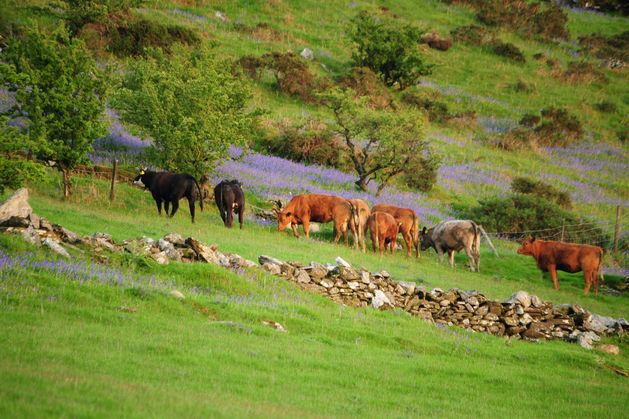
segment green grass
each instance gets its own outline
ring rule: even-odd
[[[82,283],[41,270],[18,269],[0,272],[0,415],[4,417],[61,416],[271,416],[466,417],[528,417],[532,411],[541,417],[566,417],[578,407],[580,416],[623,417],[629,396],[626,378],[609,371],[608,366],[629,369],[627,339],[605,339],[621,346],[622,354],[616,357],[563,342],[528,343],[501,339],[456,328],[440,329],[400,311],[386,312],[340,306],[320,296],[304,293],[288,281],[251,270],[241,276],[211,265],[173,263],[166,266],[140,264],[132,257],[111,255],[110,263],[130,276],[154,275],[156,285]],[[263,253],[291,260],[330,262],[338,255],[370,269],[387,269],[397,279],[421,279],[429,286],[475,288],[500,299],[517,289],[527,289],[556,302],[577,302],[604,314],[627,315],[627,297],[581,297],[581,279],[561,275],[562,291],[554,292],[549,281],[541,282],[531,260],[512,254],[513,246],[500,246],[504,256],[497,260],[483,251],[480,274],[473,274],[460,267],[452,270],[435,262],[433,254],[424,254],[418,262],[403,256],[379,257],[316,240],[307,241],[247,223],[245,230],[225,230],[214,210],[203,213],[193,227],[184,211],[172,219],[158,218],[148,193],[120,184],[117,204],[106,205],[106,182],[78,179],[72,200],[61,202],[51,184],[35,186],[30,200],[35,212],[80,233],[110,232],[117,241],[146,234],[155,238],[171,230],[218,244],[223,251],[236,252],[253,259]],[[43,250],[34,250],[16,236],[0,236],[0,249],[13,255],[34,251],[37,258],[55,258]],[[275,320],[285,326],[289,333],[280,333],[262,324],[262,320]],[[174,285],[187,296],[180,301],[167,294]],[[90,258],[73,249],[76,259]]]

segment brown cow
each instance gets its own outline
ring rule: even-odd
[[[385,212],[379,211],[372,212],[367,221],[374,252],[376,252],[378,246],[381,256],[388,244],[390,251],[392,254],[396,245],[397,234],[402,223],[398,222],[393,216]]]
[[[411,256],[411,245],[414,245],[416,257],[419,257],[419,222],[418,218],[413,210],[409,208],[402,208],[387,204],[377,204],[372,208],[372,212],[379,211],[385,212],[391,215],[400,223],[399,232],[401,233],[406,244],[407,252],[407,256]]]
[[[584,294],[588,294],[593,281],[595,289],[595,294],[598,294],[598,275],[603,281],[603,275],[600,270],[603,253],[603,249],[597,246],[559,242],[555,241],[536,240],[533,236],[524,241],[522,245],[517,251],[520,254],[532,256],[536,261],[539,268],[544,272],[550,272],[553,283],[555,289],[559,289],[556,270],[572,273],[583,271],[585,283]]]
[[[333,210],[333,218],[335,238],[333,242],[338,243],[339,240],[342,233],[343,235],[345,244],[348,245],[348,233],[351,229],[354,239],[354,247],[357,248],[357,243],[356,236],[357,238],[356,221],[355,209],[350,201],[344,200],[344,202],[337,203]]]
[[[326,223],[334,220],[335,236],[339,237],[344,225],[354,224],[348,221],[350,221],[353,206],[346,199],[336,196],[320,194],[306,194],[294,196],[284,209],[277,208],[278,231],[282,231],[290,224],[295,237],[299,237],[297,230],[297,225],[302,224],[306,237],[309,238],[309,230],[311,222],[315,222]]]
[[[354,227],[358,233],[358,237],[354,234],[354,247],[357,247],[357,242],[360,241],[363,253],[366,251],[366,238],[367,220],[371,212],[368,205],[364,201],[360,199],[351,199],[350,201],[353,206],[355,210],[353,219],[354,223]]]

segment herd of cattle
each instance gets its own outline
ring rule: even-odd
[[[295,195],[284,208],[278,200],[274,209],[278,224],[278,231],[283,231],[290,225],[295,237],[299,237],[298,226],[302,224],[305,235],[308,239],[311,222],[322,223],[333,222],[334,242],[338,243],[343,234],[345,245],[349,244],[348,232],[352,231],[354,247],[366,252],[366,236],[369,231],[374,252],[379,251],[382,255],[387,249],[393,254],[397,238],[400,233],[406,245],[406,254],[410,257],[413,249],[417,258],[420,250],[424,251],[432,247],[441,259],[447,252],[450,265],[454,267],[454,252],[464,250],[469,260],[471,270],[478,272],[480,263],[480,227],[472,220],[458,220],[442,221],[432,228],[419,230],[419,219],[411,208],[402,208],[387,204],[378,204],[371,208],[362,200],[321,194]],[[573,273],[583,271],[585,283],[584,294],[588,294],[592,283],[598,295],[598,278],[603,279],[601,268],[603,250],[597,246],[540,240],[532,237],[524,241],[517,253],[534,257],[542,272],[549,272],[555,289],[559,289],[556,270]],[[199,200],[202,211],[204,193],[194,177],[190,175],[151,171],[143,169],[135,179],[150,191],[161,216],[162,202],[167,215],[174,216],[178,209],[180,199],[184,198],[188,200],[192,223],[195,217],[195,200]],[[214,189],[214,198],[225,227],[232,228],[233,214],[237,214],[241,230],[245,207],[245,198],[240,183],[236,180],[222,180]],[[172,209],[169,215],[169,205]]]

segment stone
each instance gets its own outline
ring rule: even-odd
[[[53,231],[53,227],[51,223],[47,220],[45,218],[41,218],[40,221],[40,229],[42,229],[48,231]]]
[[[371,282],[370,278],[370,274],[368,271],[364,271],[364,270],[360,272],[360,276],[362,283],[366,284],[370,284]]]
[[[519,322],[523,325],[527,325],[533,322],[533,318],[527,313],[525,313],[519,318]]]
[[[169,234],[163,237],[163,239],[169,242],[178,247],[184,247],[185,245],[185,241],[182,236],[176,233],[169,233]]]
[[[18,219],[27,219],[32,213],[32,209],[28,202],[28,190],[25,188],[20,188],[11,195],[5,202],[0,205],[0,225],[3,225],[14,217]],[[25,228],[28,224],[28,220],[25,226]]]
[[[30,224],[30,220],[27,216],[27,218],[12,216],[7,219],[1,224],[0,225],[3,227],[20,227],[18,228],[28,227]]]
[[[600,338],[596,333],[589,331],[588,332],[584,332],[579,334],[577,337],[577,343],[582,347],[586,349],[593,349],[593,342],[601,340],[600,339]]]
[[[595,314],[591,314],[588,319],[584,322],[584,327],[589,330],[591,330],[599,334],[607,333],[608,329],[613,329],[616,323],[616,320],[610,317]]]
[[[280,332],[285,332],[287,331],[283,325],[282,325],[278,322],[270,320],[262,320],[262,323],[270,327],[271,327]]]
[[[360,284],[356,281],[351,281],[347,283],[350,289],[355,291],[359,289],[360,288]]]
[[[177,299],[181,300],[185,299],[185,297],[179,290],[175,289],[173,289],[172,291],[171,289],[170,295],[176,298]]]
[[[167,264],[169,263],[169,259],[166,253],[162,251],[157,253],[151,254],[151,258],[155,260],[158,264]]]
[[[446,299],[442,299],[444,300],[441,300],[439,304],[443,307],[446,307],[450,305],[452,303],[448,300]]]
[[[314,54],[312,50],[308,48],[304,48],[300,53],[300,56],[305,59],[307,60],[311,60],[314,58]]]
[[[340,257],[336,257],[335,262],[336,262],[338,266],[348,268],[352,267],[351,266],[350,264],[339,256]]]
[[[374,291],[374,296],[371,301],[371,305],[375,308],[379,308],[385,306],[392,306],[391,302],[384,292],[378,289]]]
[[[53,239],[49,237],[47,237],[47,238],[43,240],[42,244],[48,247],[55,252],[65,257],[70,258],[70,254],[56,241]]]
[[[328,279],[323,279],[320,283],[320,285],[328,289],[333,287],[334,285],[334,283]]]
[[[258,264],[257,264],[253,261],[246,259],[243,258],[242,265],[244,267],[249,268],[253,268],[258,267]]]
[[[23,230],[21,234],[25,241],[36,246],[40,246],[41,244],[41,240],[39,235],[35,229],[32,225],[30,225],[25,229]]]
[[[229,257],[221,252],[217,251],[214,251],[214,255],[215,255],[218,261],[218,265],[227,268],[231,267]]]
[[[398,281],[398,285],[404,288],[407,295],[414,295],[416,290],[417,286],[415,282],[407,281]]]
[[[311,282],[311,278],[309,274],[304,270],[300,269],[296,270],[295,279],[298,283],[307,283]]]
[[[504,302],[508,304],[512,304],[519,303],[523,308],[527,308],[530,307],[531,303],[531,296],[525,291],[520,290],[512,294],[512,295]]]
[[[401,295],[405,295],[406,293],[406,289],[400,285],[398,284],[395,289],[396,293],[400,294]]]
[[[220,11],[216,11],[215,13],[215,17],[219,20],[223,22],[227,22],[228,21],[228,17],[222,12]]]
[[[280,275],[281,271],[281,269],[279,265],[267,262],[263,264],[262,265],[262,269],[263,269],[270,273],[274,275]]]
[[[81,239],[78,234],[75,233],[63,227],[59,226],[58,230],[60,234],[63,241],[72,244],[76,244],[81,242]]]
[[[210,247],[205,245],[190,237],[185,240],[186,245],[190,247],[196,254],[198,259],[207,263],[219,264],[218,258],[216,256],[214,252]],[[279,271],[279,265],[278,267],[278,273]]]
[[[278,259],[268,256],[262,255],[260,257],[259,255],[258,261],[260,265],[264,265],[265,263],[269,263],[282,266],[281,265],[284,263]]]
[[[614,355],[618,355],[620,354],[620,350],[618,346],[617,345],[607,344],[601,344],[595,348],[603,352]]]
[[[39,229],[41,225],[41,221],[40,217],[35,214],[36,213],[31,213],[29,216],[30,225],[35,229]]]
[[[343,280],[348,281],[354,281],[359,279],[359,276],[358,272],[354,269],[350,267],[342,267],[341,266],[339,275]]]
[[[539,297],[535,295],[531,295],[530,297],[531,303],[532,306],[538,308],[543,306],[544,304],[544,303]]]

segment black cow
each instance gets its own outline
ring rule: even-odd
[[[231,229],[233,222],[233,211],[238,214],[240,229],[243,229],[243,219],[245,207],[245,198],[239,181],[235,180],[222,180],[214,189],[214,198],[225,226]]]
[[[135,179],[136,182],[140,181],[144,184],[145,188],[150,190],[157,206],[159,215],[161,215],[161,210],[162,202],[164,202],[164,208],[167,215],[169,211],[169,205],[172,204],[172,210],[169,217],[173,217],[177,211],[179,206],[179,200],[186,196],[189,203],[189,207],[192,220],[194,224],[195,210],[195,198],[202,196],[200,188],[195,178],[188,174],[178,174],[166,172],[156,172],[143,169]],[[200,208],[203,210],[203,200],[199,199]]]

